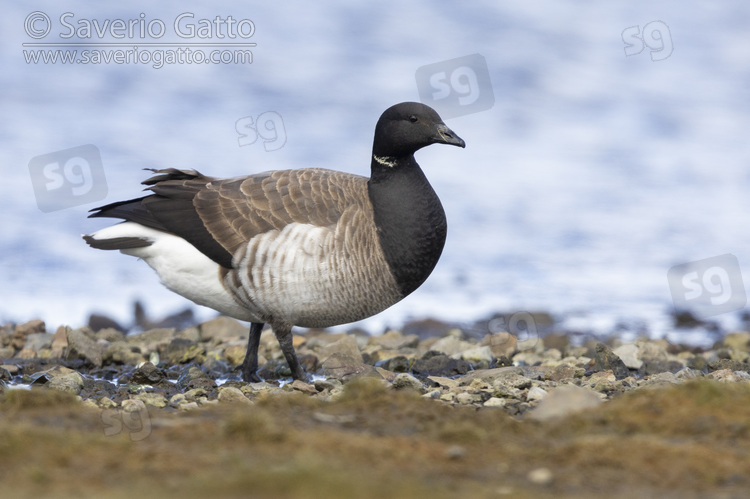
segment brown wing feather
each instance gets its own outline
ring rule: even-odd
[[[280,230],[290,223],[303,223],[322,227],[335,225],[347,207],[367,201],[367,178],[346,173],[322,169],[304,169],[267,172],[240,178],[212,181],[196,193],[193,203],[205,227],[215,241],[232,254],[256,235],[272,230]]]

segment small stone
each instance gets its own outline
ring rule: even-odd
[[[247,347],[246,345],[231,345],[226,347],[224,351],[224,355],[227,361],[231,366],[235,367],[241,365],[244,361],[246,355]]]
[[[37,352],[43,349],[51,347],[54,335],[50,333],[43,332],[41,333],[31,333],[26,336],[26,342],[23,349],[28,349]]]
[[[323,364],[332,356],[336,355],[340,358],[346,357],[355,363],[363,363],[363,361],[356,338],[351,335],[346,335],[339,340],[325,346],[321,350],[320,360],[322,360]]]
[[[117,407],[118,404],[111,399],[107,397],[100,397],[97,401],[98,406],[101,408],[107,409]]]
[[[139,347],[128,342],[124,341],[115,341],[107,346],[102,355],[103,361],[105,363],[110,363],[130,365],[136,365],[144,360],[144,356],[140,351]]]
[[[238,388],[232,387],[220,387],[218,391],[218,401],[221,403],[239,403],[247,405],[251,405],[252,401],[247,398]]]
[[[432,345],[431,350],[442,353],[448,356],[459,354],[467,350],[474,348],[474,344],[461,340],[454,336],[447,336],[439,340]]]
[[[0,368],[6,371],[12,376],[19,374],[20,370],[18,366],[13,364],[1,364]]]
[[[480,347],[471,348],[462,352],[458,354],[458,358],[461,358],[467,361],[476,363],[484,361],[490,363],[493,359],[493,355],[490,346],[482,346]]]
[[[496,397],[492,397],[485,401],[483,405],[483,406],[487,407],[502,408],[506,406],[507,404],[507,399],[503,398]]]
[[[529,418],[540,421],[545,421],[570,415],[595,407],[602,403],[602,400],[596,392],[573,385],[563,385],[552,390],[540,402],[538,406],[530,411]]]
[[[75,330],[68,328],[66,334],[68,344],[66,358],[69,359],[82,359],[88,361],[97,367],[101,367],[103,362],[103,354],[105,346],[99,343],[92,337],[95,334],[87,328],[89,327],[84,327]]]
[[[172,407],[176,407],[180,406],[180,405],[188,402],[186,397],[185,394],[179,393],[174,395],[170,398],[169,403]]]
[[[456,380],[451,378],[436,376],[428,376],[427,379],[438,385],[451,389],[455,388],[459,386],[459,382]]]
[[[150,362],[147,362],[142,365],[133,371],[132,378],[132,383],[137,384],[156,386],[164,383],[168,383],[166,373]]]
[[[328,377],[344,380],[348,380],[352,378],[366,376],[372,376],[381,377],[373,366],[367,365],[362,361],[361,356],[357,357],[336,352],[327,358],[322,364],[324,374]]]
[[[123,410],[127,412],[136,412],[147,411],[146,406],[143,400],[137,399],[124,399],[121,404]]]
[[[625,344],[613,349],[613,353],[618,356],[629,369],[637,370],[641,368],[644,362],[639,357],[639,347],[635,344]]]
[[[195,388],[190,390],[189,390],[184,393],[185,398],[189,401],[194,401],[199,398],[205,398],[207,395],[207,391],[203,388]]]
[[[216,318],[203,323],[199,327],[202,341],[219,340],[219,341],[231,338],[243,338],[247,339],[249,332],[248,328],[236,320],[225,316],[220,316]]]
[[[527,477],[529,481],[537,485],[549,485],[553,481],[554,477],[552,471],[545,467],[541,467],[533,470],[528,473]]]
[[[36,333],[44,333],[46,330],[45,322],[39,319],[35,319],[16,326],[12,336],[11,345],[17,350],[22,350],[25,346],[28,335]]]
[[[144,392],[133,396],[133,399],[140,400],[145,404],[160,408],[166,407],[167,403],[167,399],[163,395],[159,393],[149,392]]]
[[[412,368],[412,372],[419,375],[428,375],[448,377],[465,374],[471,370],[470,364],[466,361],[462,359],[453,359],[446,355],[433,351],[426,354],[421,358],[416,360]]]
[[[517,352],[517,338],[513,335],[507,332],[500,332],[486,335],[482,341],[482,345],[490,347],[491,352],[494,357],[498,358],[502,356],[511,357]]]
[[[314,385],[305,382],[301,380],[294,380],[291,384],[291,388],[296,391],[297,391],[311,395],[314,395],[318,393],[318,391]]]
[[[438,400],[442,394],[441,390],[435,389],[436,390],[429,391],[421,396],[424,398],[433,399]]]
[[[547,391],[537,386],[532,386],[534,387],[530,388],[527,394],[527,401],[531,402],[541,400],[548,395]]]
[[[466,454],[466,450],[463,446],[457,445],[452,445],[446,449],[446,456],[448,459],[455,460],[463,458]]]
[[[628,368],[618,356],[614,354],[612,350],[602,342],[596,344],[595,351],[594,364],[593,369],[596,371],[603,371],[612,370],[617,380],[618,379],[622,379],[630,375]]]
[[[177,408],[180,410],[186,411],[191,410],[198,409],[199,407],[198,403],[194,401],[189,401],[191,402],[187,402],[180,404]]]
[[[478,394],[474,394],[466,392],[461,392],[456,395],[456,401],[460,404],[464,405],[468,405],[476,403],[482,403],[482,396]]]
[[[77,395],[80,394],[84,384],[82,376],[78,373],[74,371],[70,372],[53,375],[46,384],[45,386],[49,388]]]
[[[399,373],[395,378],[393,382],[393,389],[412,389],[417,391],[422,392],[426,391],[424,385],[415,377],[410,374],[406,373]]]

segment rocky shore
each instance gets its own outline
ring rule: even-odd
[[[245,325],[228,318],[220,317],[186,329],[158,328],[127,335],[113,328],[98,329],[61,326],[51,333],[40,319],[0,328],[0,379],[4,384],[51,388],[77,395],[85,404],[109,409],[136,404],[187,410],[228,400],[252,402],[260,393],[287,393],[294,390],[324,401],[336,400],[350,380],[365,377],[374,379],[395,390],[408,389],[439,403],[498,408],[512,415],[542,418],[583,410],[628,391],[704,378],[724,382],[750,382],[750,332],[730,333],[708,350],[670,344],[664,340],[641,339],[629,344],[613,338],[605,342],[591,339],[575,346],[567,335],[553,334],[519,340],[508,332],[487,333],[481,338],[445,324],[428,321],[407,324],[402,331],[391,330],[377,337],[358,331],[340,333],[312,330],[294,336],[295,347],[312,382],[291,381],[289,370],[270,328],[263,331],[260,350],[260,376],[267,381],[260,383],[241,383],[238,368],[244,358],[248,333]]]
[[[345,333],[311,330],[295,335],[295,348],[311,380],[294,382],[271,330],[263,331],[260,349],[261,383],[242,383],[238,367],[243,362],[248,332],[244,324],[221,317],[193,326],[152,328],[130,335],[111,327],[48,328],[41,320],[0,327],[0,481],[16,484],[17,497],[76,497],[93,495],[157,497],[179,493],[182,497],[245,497],[253,491],[260,497],[457,497],[742,497],[750,484],[750,332],[730,332],[708,350],[644,338],[629,342],[548,332],[542,336],[515,335],[492,328],[461,328],[432,321],[415,322],[374,337],[356,329]],[[78,476],[91,477],[83,485]]]

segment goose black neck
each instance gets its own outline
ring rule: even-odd
[[[373,207],[374,217],[381,246],[384,252],[386,260],[403,296],[408,295],[425,281],[434,268],[443,250],[447,228],[445,214],[439,199],[412,155],[404,158],[382,157],[372,157],[372,173],[368,186],[369,196]]]

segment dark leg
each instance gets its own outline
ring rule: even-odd
[[[260,382],[261,380],[257,374],[258,366],[258,353],[260,338],[264,323],[251,323],[249,335],[248,346],[245,359],[242,365],[242,376],[244,381],[249,382]]]
[[[278,340],[285,358],[288,363],[294,379],[297,380],[307,381],[307,375],[298,360],[294,350],[291,330],[291,326],[285,325],[280,326],[272,324],[273,331]]]

